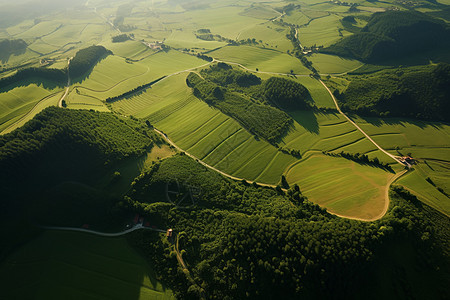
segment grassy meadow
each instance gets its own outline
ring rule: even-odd
[[[0,297],[7,299],[23,299],[27,298],[40,299],[81,299],[174,299],[170,290],[166,288],[157,280],[154,272],[148,262],[129,246],[125,238],[105,238],[83,233],[56,231],[47,231],[23,246],[1,263],[0,268],[0,276],[2,283]]]
[[[12,86],[0,92],[0,133],[15,123],[21,120],[26,116],[31,118],[26,118],[27,120],[31,119],[34,115],[40,111],[39,107],[46,106],[42,103],[54,103],[52,99],[56,97],[61,89],[57,88],[49,89],[45,88],[41,85],[37,85],[33,83],[25,83],[20,86]],[[36,113],[32,113],[33,110]]]
[[[219,60],[241,64],[247,68],[253,70],[259,69],[257,70],[264,72],[282,73],[287,74],[291,72],[292,69],[295,74],[308,74],[312,72],[304,67],[300,61],[294,57],[282,52],[270,49],[265,49],[257,47],[247,46],[227,46],[207,54]]]

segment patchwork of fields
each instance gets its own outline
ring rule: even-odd
[[[297,183],[309,199],[340,215],[370,219],[379,215],[385,204],[385,188],[393,174],[380,169],[324,154],[344,152],[365,154],[382,162],[391,164],[397,172],[402,168],[379,150],[337,111],[330,95],[317,80],[309,76],[311,70],[292,54],[293,45],[286,35],[290,32],[290,26],[297,26],[299,43],[303,46],[328,46],[350,34],[341,21],[348,11],[346,6],[312,0],[286,13],[282,13],[282,2],[255,3],[244,1],[237,4],[226,1],[213,1],[204,7],[192,9],[185,5],[169,5],[161,0],[152,4],[136,2],[120,23],[114,23],[118,5],[102,5],[100,1],[88,1],[87,6],[56,14],[53,18],[35,21],[27,20],[6,29],[4,35],[25,40],[29,46],[24,54],[10,57],[10,66],[28,62],[33,66],[39,66],[41,57],[53,59],[51,67],[65,68],[67,59],[83,47],[94,44],[103,45],[114,53],[101,60],[84,78],[74,78],[64,104],[70,109],[90,109],[132,116],[149,121],[185,151],[191,153],[206,163],[230,175],[273,185],[279,184],[281,176],[285,175],[290,184]],[[215,59],[241,65],[264,79],[281,74],[297,74],[289,78],[304,85],[309,91],[317,111],[287,111],[295,122],[278,146],[301,152],[302,159],[283,153],[276,147],[256,138],[232,118],[222,113],[195,97],[185,83],[187,71],[207,65],[207,61],[197,58],[195,54],[203,54]],[[420,163],[416,168],[398,181],[427,203],[448,215],[450,211],[447,197],[438,188],[449,194],[449,126],[444,124],[430,124],[398,120],[372,120],[351,116],[381,146],[396,155],[411,153]],[[22,125],[47,106],[57,105],[64,89],[22,82],[0,92],[0,132],[7,133]],[[339,75],[359,68],[363,62],[330,55],[314,53],[306,58],[319,73]],[[382,7],[365,1],[358,1],[361,9],[353,26],[364,27],[370,10]],[[168,76],[150,88],[112,103],[105,103],[107,98],[116,97],[165,76]],[[133,39],[117,44],[110,39],[122,31],[133,35]],[[145,44],[156,42],[164,43],[167,47],[164,51]],[[212,34],[207,39],[198,37],[199,30]]]

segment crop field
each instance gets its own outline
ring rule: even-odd
[[[448,215],[450,214],[450,208],[447,197],[437,190],[437,186],[443,189],[449,194],[450,179],[450,174],[449,170],[450,164],[450,149],[448,145],[450,138],[450,126],[442,123],[428,123],[420,121],[407,120],[403,119],[378,119],[368,118],[366,119],[357,119],[358,123],[367,133],[371,135],[376,142],[393,154],[398,155],[410,155],[419,161],[413,172],[402,178],[399,182],[420,198],[424,202]],[[436,185],[436,187],[425,180],[428,176]]]
[[[265,141],[258,140],[233,119],[194,97],[185,83],[186,71],[206,65],[209,62],[173,49],[156,52],[142,43],[157,41],[176,49],[191,49],[225,62],[240,64],[254,72],[258,69],[260,78],[266,79],[279,73],[287,74],[292,72],[300,76],[289,76],[309,89],[313,103],[319,108],[335,109],[335,105],[327,91],[318,81],[308,76],[311,72],[296,57],[286,54],[294,48],[286,36],[290,29],[285,23],[299,25],[299,40],[303,46],[327,46],[352,33],[344,30],[341,22],[349,7],[321,1],[310,1],[283,16],[275,10],[284,6],[282,2],[267,3],[216,1],[191,10],[188,4],[172,5],[158,0],[151,5],[146,2],[135,2],[131,11],[123,20],[126,32],[134,35],[136,39],[114,44],[110,39],[119,33],[119,29],[112,26],[119,4],[102,5],[99,1],[89,1],[87,11],[79,10],[61,13],[35,22],[29,20],[4,30],[6,35],[25,39],[30,49],[18,57],[11,56],[9,65],[27,62],[39,63],[39,53],[57,60],[53,67],[65,67],[67,58],[86,45],[101,44],[114,53],[98,63],[86,78],[72,78],[71,92],[65,100],[69,109],[91,109],[129,115],[148,120],[183,149],[216,168],[237,177],[273,184],[279,183],[282,174],[287,175],[289,183],[298,183],[311,199],[340,214],[371,218],[358,214],[358,210],[367,211],[373,216],[379,212],[382,199],[380,191],[392,174],[373,167],[359,165],[351,161],[324,155],[321,151],[361,153],[390,164],[397,170],[395,162],[379,150],[339,114],[324,110],[288,112],[295,122],[278,146],[301,151],[301,160],[283,153]],[[379,144],[393,154],[408,153],[427,163],[421,163],[415,171],[402,178],[401,183],[413,191],[415,181],[419,193],[425,194],[422,187],[432,191],[430,198],[423,200],[446,212],[441,203],[445,195],[436,189],[441,186],[448,194],[449,130],[448,125],[403,121],[364,119],[352,116]],[[0,95],[0,131],[8,132],[21,125],[47,106],[57,104],[62,92],[29,84]],[[314,53],[308,58],[319,73],[339,75],[362,67],[361,62],[330,55]],[[117,96],[162,77],[173,74],[150,88],[121,100],[106,104],[104,99]],[[252,45],[229,46],[216,35],[236,41],[254,39],[258,42]],[[359,203],[354,202],[360,196],[351,192],[352,197],[342,194],[345,189],[363,191],[371,196]],[[327,200],[325,191],[331,191],[334,176],[339,177],[341,190]],[[215,36],[213,41],[206,41],[196,37],[198,29],[207,29]],[[374,10],[389,6],[359,1],[361,9]],[[148,156],[150,160],[170,153],[166,149]],[[362,27],[366,22],[358,18],[355,26]],[[369,12],[361,12],[354,15],[369,16]],[[328,164],[333,165],[334,173],[327,170]],[[436,186],[426,181],[427,177],[431,178]],[[310,170],[308,177],[303,176],[305,170]]]
[[[320,73],[331,74],[339,74],[348,72],[356,69],[362,66],[364,64],[356,60],[346,59],[337,56],[322,54],[313,54],[309,59],[313,64],[313,65]]]
[[[299,28],[299,39],[302,45],[306,46],[321,45],[326,47],[336,42],[340,39],[338,28],[342,28],[340,21],[340,17],[335,15],[331,15],[312,20],[308,26],[303,28]],[[351,34],[342,30],[343,36]]]
[[[31,119],[37,114],[46,108],[50,106],[57,106],[62,95],[63,95],[63,91],[61,91],[44,98],[40,101],[33,107],[23,115],[19,118],[15,119],[12,119],[5,123],[0,127],[0,134],[5,134],[10,132],[22,126]]]
[[[226,44],[225,42],[215,41],[208,41],[202,40],[197,38],[195,34],[192,30],[187,30],[172,30],[172,33],[168,37],[166,41],[167,45],[171,46],[171,47],[180,49],[185,48],[194,48],[199,49],[210,50],[225,46]]]
[[[49,90],[35,84],[26,84],[23,86],[19,86],[7,91],[0,92],[0,132],[5,129],[28,113],[39,102],[45,99],[47,99],[53,94],[59,91],[59,89]]]
[[[91,109],[99,111],[107,112],[111,111],[106,107],[105,103],[98,99],[93,97],[79,94],[77,94],[72,91],[72,93],[71,93],[67,96],[66,101],[67,108],[74,109]]]
[[[209,53],[207,54],[217,59],[241,64],[246,67],[252,70],[258,69],[259,71],[268,72],[283,73],[288,74],[292,69],[295,74],[309,74],[311,71],[304,67],[298,59],[281,52],[273,50],[247,46],[227,46],[218,50]]]
[[[327,208],[330,212],[353,217],[368,219],[372,219],[382,214],[385,203],[385,190],[388,180],[394,175],[379,169],[360,165],[354,162],[341,158],[336,158],[327,156],[320,154],[313,154],[307,159],[291,167],[287,173],[286,177],[289,182],[296,183],[300,186],[304,194],[312,201]]]
[[[138,62],[127,63],[124,58],[116,56],[109,56],[98,64],[88,78],[84,80],[76,85],[80,92],[103,100],[107,98],[120,95],[139,86],[153,81],[165,75],[169,75],[175,72],[197,67],[203,65],[208,62],[186,54],[173,50],[168,52],[160,52],[150,56]]]
[[[188,11],[183,14],[184,20],[178,16],[171,16],[172,20],[168,19],[169,15],[164,16],[164,21],[171,21],[186,24],[186,19],[189,20],[188,24],[194,20],[197,28],[209,28],[213,34],[217,34],[230,39],[236,39],[240,32],[262,22],[262,20],[254,17],[247,16],[240,14],[246,9],[241,7],[229,6],[227,3],[219,7],[216,7],[203,10],[194,10]],[[179,26],[177,25],[172,25],[173,26]]]
[[[161,283],[157,281],[153,271],[144,258],[129,246],[124,238],[105,238],[82,233],[55,231],[47,231],[21,248],[3,262],[0,268],[0,276],[2,283],[0,297],[7,299],[27,298],[42,299],[149,299],[174,299],[171,291],[163,287]]]
[[[259,46],[269,47],[284,52],[288,50],[292,50],[292,42],[285,37],[289,33],[289,29],[272,23],[265,23],[263,24],[259,24],[253,27],[241,32],[239,36],[239,40],[256,39],[257,42],[259,42]]]
[[[284,21],[288,23],[297,25],[301,26],[307,24],[311,19],[302,12],[298,10],[296,10],[283,17]]]

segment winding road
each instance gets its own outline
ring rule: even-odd
[[[44,229],[51,230],[56,230],[71,231],[87,233],[105,237],[117,237],[125,235],[134,231],[142,229],[147,230],[158,232],[166,232],[165,230],[157,229],[146,227],[145,228],[142,224],[138,224],[127,230],[121,232],[115,233],[108,233],[91,230],[82,228],[70,227],[59,227],[45,226],[41,226],[39,227]]]

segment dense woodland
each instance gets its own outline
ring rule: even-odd
[[[109,198],[110,190],[114,188],[108,185],[119,178],[113,176],[121,162],[140,158],[156,143],[162,143],[162,139],[143,123],[120,118],[111,114],[79,110],[68,110],[52,107],[43,111],[22,127],[8,134],[0,136],[0,179],[3,197],[0,202],[0,215],[11,217],[23,210],[33,209],[42,212],[37,216],[44,217],[47,213],[52,215],[51,222],[75,226],[83,224],[77,216],[86,215],[92,216],[98,210],[96,202]],[[75,215],[67,215],[69,204],[64,201],[73,203]],[[96,223],[100,218],[98,214],[97,219],[90,218],[90,223]],[[103,207],[104,212],[111,207]],[[62,209],[56,211],[57,206]],[[54,214],[62,210],[61,214]],[[101,189],[106,188],[106,192]]]
[[[272,77],[264,82],[264,95],[267,100],[282,108],[287,109],[312,109],[311,98],[308,90],[301,84],[291,80],[283,78],[277,77]]]
[[[378,299],[385,289],[389,292],[392,285],[396,286],[399,298],[425,294],[435,299],[445,297],[448,280],[448,251],[443,255],[441,251],[448,245],[448,239],[441,235],[449,228],[448,218],[440,218],[438,213],[423,205],[413,196],[401,188],[393,189],[391,211],[382,219],[373,223],[355,221],[335,217],[308,201],[297,186],[292,187],[286,194],[270,189],[228,180],[198,164],[187,156],[179,155],[154,165],[152,169],[137,178],[130,193],[119,205],[122,209],[132,210],[144,215],[154,224],[161,228],[173,228],[178,235],[180,251],[193,279],[189,281],[179,267],[170,241],[146,232],[135,232],[130,237],[131,243],[140,248],[155,265],[161,280],[171,286],[180,299],[243,299],[280,298],[351,299],[355,298]],[[397,272],[406,266],[400,262],[387,266],[378,262],[385,251],[391,251],[401,245],[412,261],[402,263],[414,264],[416,278],[411,279],[404,273]],[[166,186],[179,188],[178,200],[185,199],[175,206],[167,199]],[[441,271],[433,273],[431,283],[423,276],[438,265]],[[392,282],[387,282],[375,275],[380,272],[385,276],[395,275]],[[378,289],[368,295],[365,287],[368,281]],[[430,218],[438,218],[438,222],[431,223]],[[192,190],[200,191],[193,196]]]
[[[351,82],[343,94],[337,94],[342,109],[356,112],[359,114],[369,116],[394,117],[408,117],[436,121],[450,121],[450,65],[442,63],[434,66],[403,68],[383,71],[368,75],[351,77]]]
[[[334,54],[339,56],[355,58],[367,62],[378,62],[400,57],[433,49],[437,47],[449,47],[450,35],[450,30],[448,25],[442,21],[416,11],[389,11],[373,14],[368,23],[361,31],[354,34],[343,39],[331,46],[320,50],[324,53]]]
[[[93,68],[98,61],[108,55],[113,53],[102,46],[91,46],[78,51],[74,58],[71,60],[69,68],[70,76],[75,77],[79,77],[84,75]]]
[[[128,34],[120,34],[112,37],[112,42],[115,43],[121,43],[132,39],[131,38]]]
[[[251,133],[260,138],[264,139],[275,145],[286,133],[293,121],[286,113],[276,108],[255,99],[255,92],[261,89],[261,79],[252,74],[233,70],[227,67],[223,64],[201,72],[204,79],[195,73],[190,73],[187,78],[187,85],[192,88],[195,96],[201,99],[210,105],[215,107],[236,120],[246,129]]]

